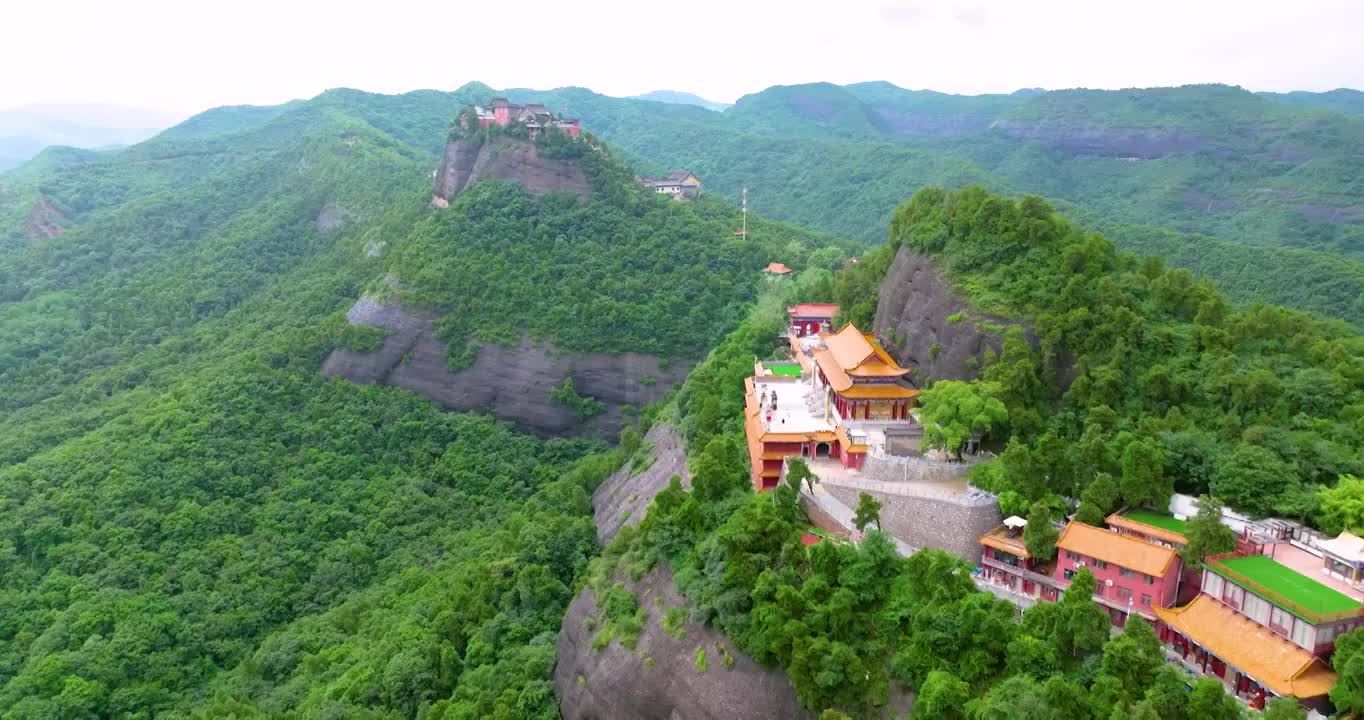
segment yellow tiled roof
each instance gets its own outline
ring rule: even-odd
[[[908,373],[909,369],[870,360],[854,368],[845,370],[849,375],[857,377],[900,377]]]
[[[1183,545],[1187,544],[1187,538],[1181,533],[1140,522],[1124,516],[1118,513],[1114,513],[1106,518],[1105,522],[1112,527],[1118,527],[1133,531],[1168,542]]]
[[[842,447],[844,452],[856,454],[861,453],[865,453],[869,451],[869,445],[852,443],[844,426],[840,425],[836,429],[835,434]]]
[[[836,391],[840,392],[851,387],[852,382],[829,349],[815,349],[812,353],[830,386]]]
[[[1008,537],[1005,533],[1006,528],[1002,525],[979,537],[979,542],[983,545],[999,549],[1024,559],[1032,557],[1021,538]]]
[[[825,360],[821,362],[821,368],[828,364],[836,364],[842,374],[863,377],[899,377],[908,373],[909,369],[900,367],[879,344],[872,335],[863,333],[850,323],[836,332],[820,334],[828,353]],[[824,373],[829,376],[830,372],[827,368]]]
[[[821,334],[827,348],[832,354],[839,366],[845,369],[855,368],[868,358],[876,354],[867,338],[856,327],[849,323],[836,332]]]
[[[907,388],[897,385],[854,385],[837,393],[843,397],[857,399],[906,399],[913,398],[920,394],[918,390]]]
[[[1072,520],[1064,530],[1057,542],[1057,547],[1108,562],[1155,577],[1163,577],[1177,556],[1174,550],[1120,534],[1116,532],[1098,528]]]
[[[1156,615],[1169,626],[1278,695],[1311,698],[1326,694],[1337,679],[1337,675],[1312,654],[1260,625],[1236,613],[1208,595],[1200,595],[1183,608],[1153,608]]]

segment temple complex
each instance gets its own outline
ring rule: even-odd
[[[805,305],[787,309],[793,320],[787,340],[795,362],[758,362],[753,376],[746,380],[746,412],[745,423],[755,490],[763,491],[777,486],[785,457],[834,458],[845,468],[860,469],[872,448],[885,449],[886,433],[917,425],[910,412],[918,392],[902,381],[910,370],[899,367],[874,338],[848,324],[837,332],[809,332],[811,320],[823,323],[836,312],[838,307]]]
[[[539,103],[519,104],[513,103],[502,97],[493,97],[488,107],[474,106],[474,112],[480,127],[485,128],[492,126],[505,127],[514,123],[521,123],[527,127],[530,138],[534,139],[538,132],[552,128],[560,129],[573,138],[579,138],[581,133],[580,121],[575,118],[563,118],[553,113],[544,105]]]

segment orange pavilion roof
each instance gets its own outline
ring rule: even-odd
[[[801,303],[786,308],[788,315],[792,317],[802,317],[832,319],[837,313],[840,307],[838,304],[826,303]]]
[[[1004,525],[1000,525],[978,539],[982,545],[995,548],[1022,558],[1027,559],[1032,556],[1020,537],[1011,537]]]
[[[812,352],[816,361],[832,388],[841,394],[853,387],[852,377],[863,378],[898,378],[907,374],[909,369],[900,367],[871,335],[864,334],[849,322],[837,332],[819,334],[826,348]],[[909,396],[869,394],[858,396],[872,398]]]
[[[790,268],[781,263],[775,262],[770,262],[762,271],[766,273],[779,274],[788,274],[792,272]]]
[[[1278,695],[1311,698],[1326,694],[1338,677],[1320,659],[1262,626],[1237,614],[1210,596],[1201,594],[1183,608],[1154,608],[1155,614],[1169,626]]]
[[[852,399],[910,399],[915,397],[919,394],[918,390],[890,384],[881,384],[879,385],[853,385],[845,390],[837,391],[840,396]]]
[[[1098,528],[1072,520],[1067,526],[1056,543],[1057,547],[1108,562],[1158,578],[1163,577],[1177,556],[1174,550],[1112,531]]]

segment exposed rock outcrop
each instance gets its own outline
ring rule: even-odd
[[[901,365],[916,368],[915,381],[922,383],[927,376],[936,379],[973,379],[978,376],[980,364],[987,349],[998,353],[1002,344],[1002,337],[979,327],[980,322],[1003,325],[1011,321],[973,313],[965,299],[950,284],[931,259],[902,248],[897,254],[882,283],[874,326],[884,345]]]
[[[25,234],[32,239],[50,239],[60,236],[64,231],[63,223],[67,220],[60,210],[44,197],[39,195],[31,207],[25,223]]]
[[[589,182],[580,165],[575,161],[544,157],[533,142],[505,136],[495,136],[487,141],[465,139],[451,142],[446,145],[442,162],[435,173],[432,206],[445,207],[453,197],[475,181],[486,178],[518,181],[533,193],[567,192],[586,199],[591,195]]]
[[[589,620],[600,613],[591,589],[585,589],[570,604],[559,635],[553,680],[564,720],[766,720],[772,718],[793,719],[813,717],[800,708],[789,680],[782,672],[765,669],[736,649],[723,633],[688,620],[682,639],[674,638],[661,628],[667,609],[686,607],[686,601],[676,590],[671,573],[659,568],[629,586],[647,612],[647,621],[633,651],[614,642],[599,651],[592,648],[593,629]],[[696,667],[697,647],[705,648],[708,668],[703,672]],[[724,667],[720,646],[734,658],[733,668]]]
[[[552,344],[523,338],[516,346],[481,345],[471,366],[454,372],[449,369],[446,343],[435,337],[436,314],[362,297],[347,315],[351,322],[390,330],[380,349],[369,352],[338,348],[323,363],[322,372],[329,377],[343,377],[359,383],[387,385],[409,389],[455,410],[488,411],[541,436],[589,436],[612,440],[620,433],[625,405],[640,407],[660,399],[689,371],[688,362],[661,365],[658,357],[634,353],[614,355],[557,352]],[[572,410],[550,400],[550,392],[562,384],[565,377],[572,377],[577,393],[595,398],[606,404],[606,412],[584,423]]]
[[[658,423],[645,435],[645,442],[649,447],[647,467],[635,474],[628,462],[605,480],[593,493],[592,503],[599,540],[603,543],[609,542],[624,526],[637,524],[645,515],[653,498],[668,486],[673,476],[680,476],[684,487],[689,489],[691,475],[681,437],[673,427],[666,423]]]
[[[325,234],[335,232],[350,224],[364,219],[362,215],[345,206],[335,203],[328,203],[320,210],[315,222],[315,226],[318,231]]]
[[[992,127],[1015,139],[1051,146],[1076,155],[1092,155],[1123,158],[1154,159],[1173,154],[1205,151],[1215,149],[1214,143],[1197,135],[1165,128],[1058,126],[1010,121],[996,121]]]
[[[1036,349],[1039,344],[1029,321],[1007,318],[976,312],[943,274],[932,259],[902,248],[897,253],[881,285],[874,327],[884,346],[901,365],[914,368],[913,380],[921,386],[927,378],[969,380],[977,378],[987,350],[997,353],[1001,350],[1004,334],[1009,326],[1020,325],[1028,342]],[[1057,360],[1055,383],[1064,391],[1075,378],[1074,358],[1062,349]]]

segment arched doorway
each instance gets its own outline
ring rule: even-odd
[[[820,442],[816,444],[815,453],[815,457],[817,458],[821,457],[826,458],[830,457],[830,445],[826,442]]]

